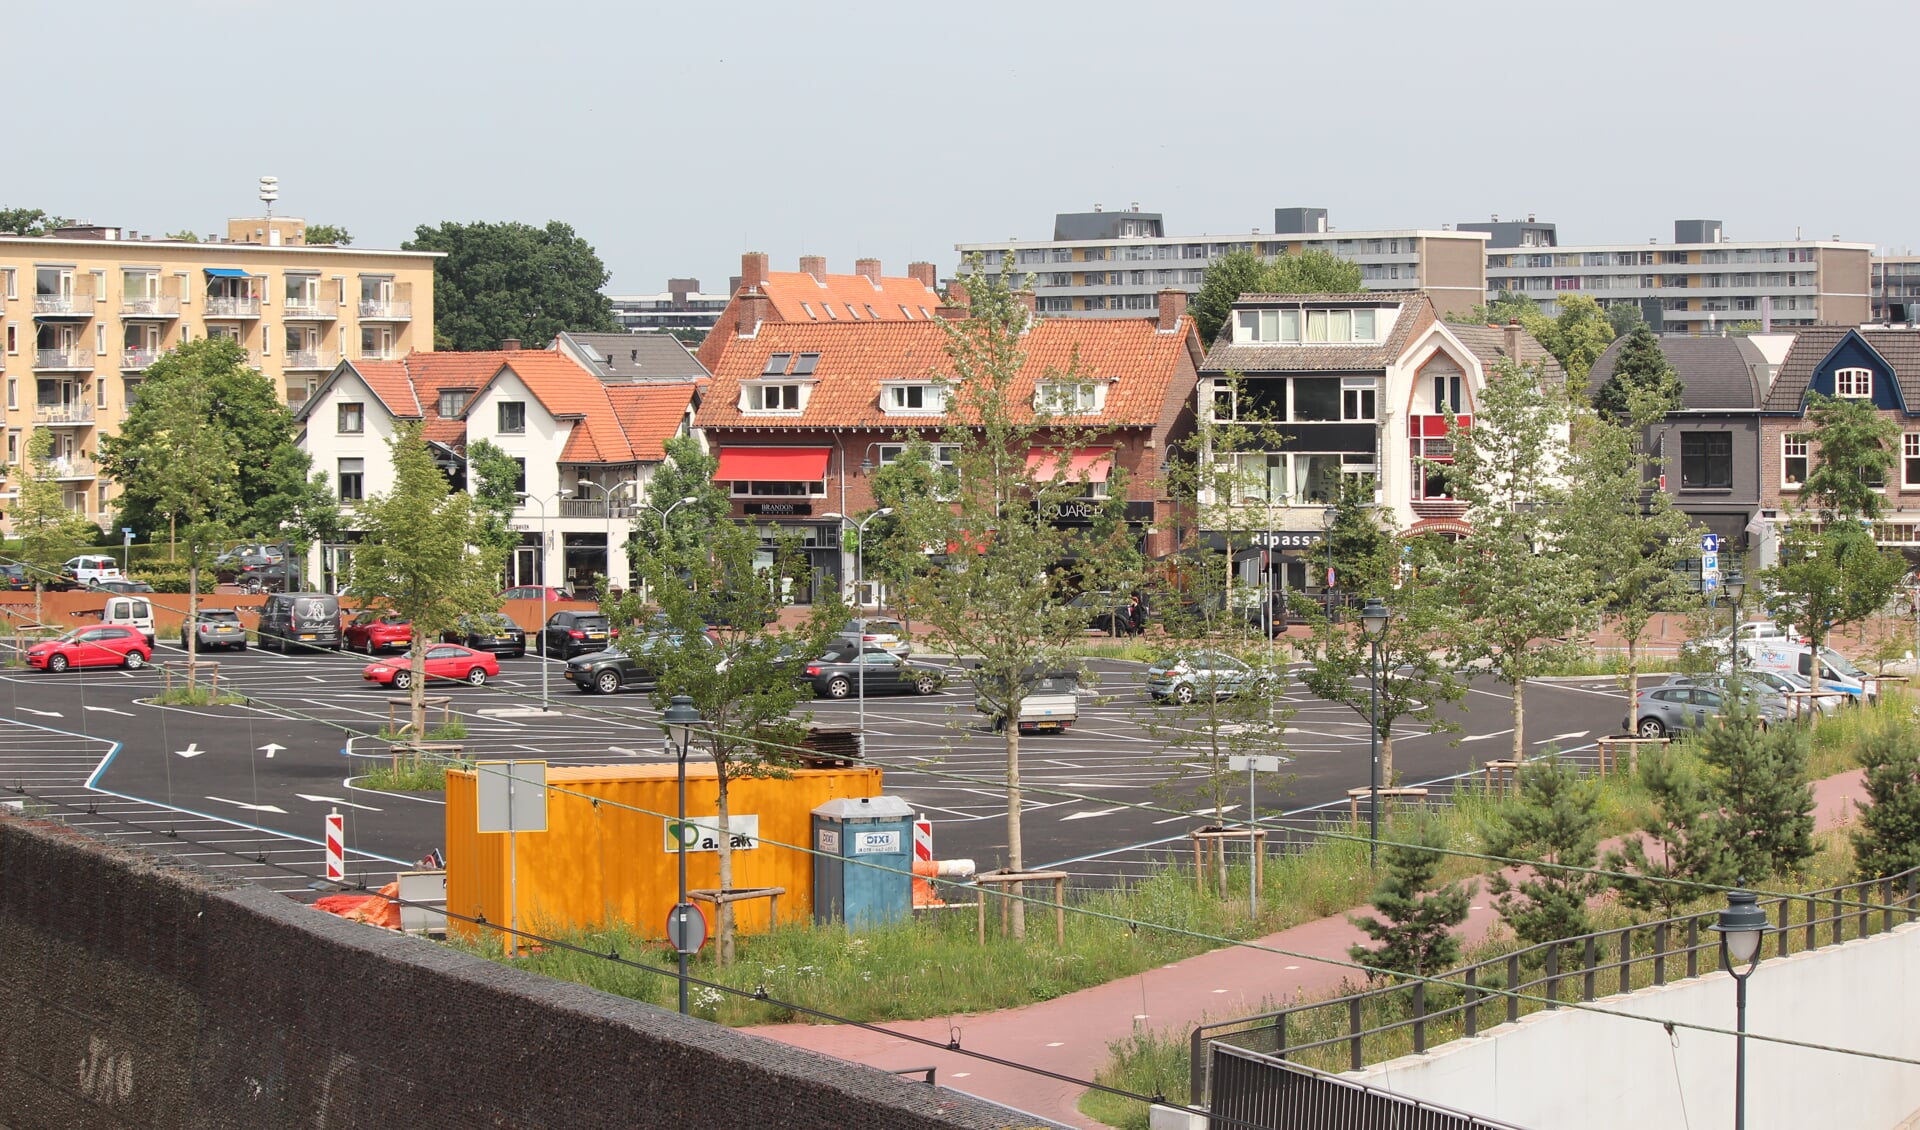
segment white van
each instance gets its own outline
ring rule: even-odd
[[[143,633],[150,650],[155,644],[156,637],[151,603],[145,597],[120,595],[108,597],[100,618],[103,624],[135,628]]]
[[[82,555],[68,559],[63,566],[63,573],[82,588],[103,581],[125,579],[117,559],[107,555]]]
[[[1779,672],[1811,681],[1813,677],[1813,649],[1807,645],[1782,641],[1749,641],[1742,642],[1742,662],[1757,670]],[[1837,691],[1850,696],[1856,701],[1876,701],[1878,696],[1877,681],[1846,658],[1830,648],[1821,648],[1818,689]]]

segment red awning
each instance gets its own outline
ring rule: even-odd
[[[1095,447],[1085,448],[1064,457],[1060,450],[1036,447],[1030,449],[1027,459],[1027,470],[1039,481],[1055,481],[1063,476],[1070,481],[1107,482],[1112,469],[1114,448],[1108,447]]]
[[[815,482],[824,480],[832,448],[774,447],[770,448],[726,448],[722,450],[714,476],[716,481],[752,481]]]

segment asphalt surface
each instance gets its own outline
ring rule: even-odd
[[[222,687],[247,696],[248,705],[205,708],[158,707],[144,702],[162,687],[167,671],[79,670],[57,675],[8,667],[0,677],[0,788],[105,834],[171,850],[291,892],[319,874],[324,814],[343,812],[352,878],[377,883],[444,843],[444,808],[437,796],[370,792],[354,783],[370,757],[384,757],[392,692],[363,682],[364,656],[324,652],[288,656],[254,650],[216,655]],[[1026,866],[1063,868],[1087,883],[1139,874],[1185,848],[1185,832],[1213,818],[1190,789],[1169,791],[1163,784],[1193,752],[1166,748],[1165,727],[1182,725],[1176,707],[1152,704],[1140,688],[1141,665],[1095,660],[1101,683],[1081,689],[1080,720],[1067,732],[1021,738]],[[937,858],[971,857],[981,869],[1004,865],[1007,800],[1003,738],[985,729],[961,680],[958,687],[932,696],[871,696],[865,704],[868,758],[886,771],[886,788],[934,821]],[[468,728],[467,757],[540,758],[560,765],[668,761],[651,699],[645,692],[585,696],[560,677],[562,664],[530,656],[502,661],[503,675],[486,687],[434,686]],[[1348,707],[1318,699],[1296,684],[1289,688],[1285,774],[1258,780],[1252,799],[1264,821],[1292,812],[1301,826],[1346,811],[1346,790],[1368,783],[1366,719]],[[1504,687],[1479,679],[1456,711],[1463,735],[1431,735],[1405,723],[1395,731],[1395,761],[1403,784],[1469,773],[1511,750],[1510,700]],[[1611,679],[1530,683],[1526,747],[1579,750],[1620,726],[1622,698]],[[811,705],[819,725],[854,727],[862,714],[857,701],[819,701]],[[1225,816],[1241,820],[1248,800],[1246,777],[1235,775]],[[184,662],[184,652],[162,640],[156,663]]]

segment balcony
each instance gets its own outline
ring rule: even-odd
[[[94,356],[91,350],[80,348],[62,348],[46,349],[35,350],[34,368],[38,371],[91,371],[94,367]]]
[[[206,299],[206,317],[210,319],[256,319],[260,317],[260,300],[256,297],[232,297],[210,296]]]
[[[1423,519],[1458,519],[1464,517],[1468,509],[1468,502],[1444,499],[1416,499],[1411,501],[1411,508],[1417,517]]]
[[[167,351],[160,349],[140,349],[130,348],[122,351],[120,368],[124,371],[142,371],[157,361]]]
[[[180,300],[176,297],[147,297],[143,298],[129,298],[122,302],[120,317],[128,319],[149,319],[170,320],[180,317]]]
[[[95,464],[91,459],[73,456],[52,458],[49,462],[49,468],[54,478],[60,480],[93,479],[98,475]]]
[[[94,419],[94,409],[91,404],[83,402],[35,403],[32,418],[34,424],[50,426],[90,426]]]
[[[627,519],[633,515],[633,503],[626,499],[616,499],[611,502],[600,498],[586,499],[564,499],[559,502],[558,518],[573,518],[604,519],[610,518]]]
[[[337,355],[330,351],[289,351],[284,356],[282,367],[283,371],[331,370],[337,362]]]
[[[290,298],[284,304],[282,310],[282,319],[289,321],[334,321],[338,316],[336,302],[316,299]]]
[[[34,313],[35,317],[52,319],[67,318],[91,318],[95,309],[95,301],[91,295],[79,294],[36,294],[34,300]]]
[[[362,299],[358,304],[358,316],[361,320],[384,321],[409,321],[411,317],[411,302],[400,300],[376,300]]]

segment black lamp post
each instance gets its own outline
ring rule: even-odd
[[[1758,965],[1762,937],[1770,924],[1766,913],[1757,906],[1757,894],[1743,890],[1734,890],[1727,893],[1728,906],[1720,912],[1712,929],[1719,934],[1721,965],[1736,981],[1736,1062],[1734,1130],[1744,1130],[1744,1110],[1746,981]]]
[[[1370,866],[1377,868],[1379,833],[1379,794],[1382,782],[1379,752],[1378,705],[1380,671],[1380,644],[1390,617],[1390,610],[1379,598],[1369,598],[1361,613],[1362,630],[1370,644],[1370,696],[1369,703],[1370,771]]]
[[[1725,579],[1724,587],[1732,607],[1732,627],[1730,639],[1731,686],[1736,696],[1740,691],[1740,662],[1741,642],[1739,634],[1742,625],[1741,604],[1745,587],[1744,575],[1736,570]]]
[[[673,942],[677,951],[679,1012],[684,1015],[688,1013],[688,955],[699,948],[698,943],[689,947],[689,922],[697,912],[687,900],[686,761],[695,733],[704,733],[707,724],[688,695],[674,695],[661,720],[669,745],[678,756],[678,797],[677,820],[674,832],[678,859],[678,900],[673,910]]]
[[[1334,566],[1334,556],[1333,533],[1339,517],[1339,509],[1335,506],[1327,506],[1324,511],[1323,517],[1327,552],[1327,568],[1325,580],[1325,590],[1327,614],[1329,623],[1338,622],[1336,599],[1337,587]]]

